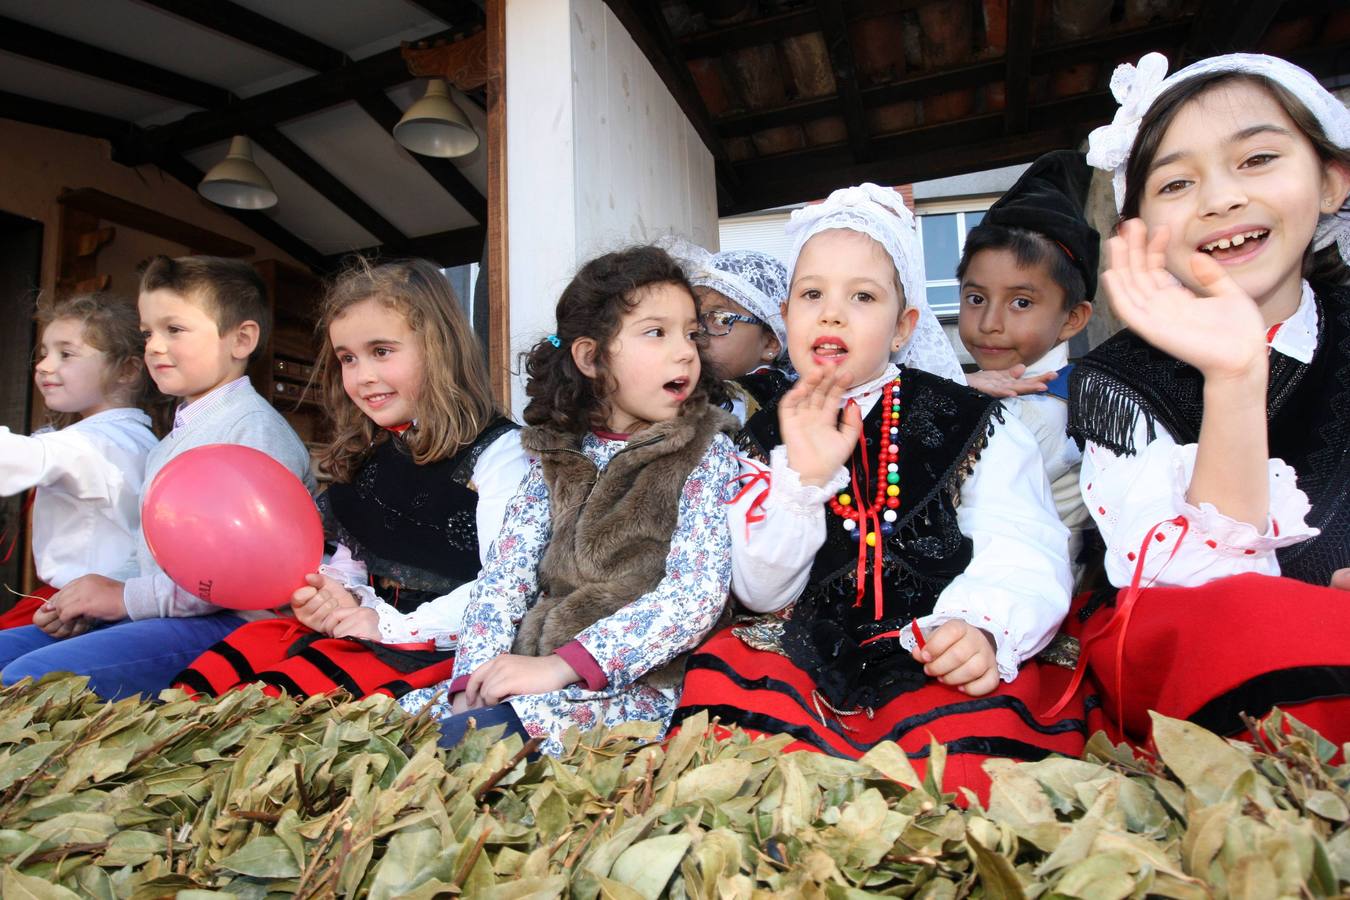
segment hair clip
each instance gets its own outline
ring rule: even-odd
[[[562,345],[562,342],[557,334],[551,334],[546,337],[546,340],[556,348],[560,349]]]

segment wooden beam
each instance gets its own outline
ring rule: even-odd
[[[719,192],[719,205],[731,203],[738,188],[738,177],[728,162],[728,156],[685,61],[685,57],[671,35],[658,5],[634,0],[604,0],[653,66],[713,157]]]
[[[822,30],[822,23],[817,10],[806,9],[754,19],[682,38],[679,42],[686,58],[718,56],[740,49],[769,43]],[[846,21],[889,15],[920,6],[930,0],[842,0],[842,10]]]
[[[487,0],[488,78],[486,89],[488,123],[487,134],[488,204],[485,261],[487,271],[488,329],[487,340],[489,371],[494,395],[500,408],[509,414],[512,407],[509,281],[508,184],[507,149],[505,0]]]
[[[345,54],[231,0],[142,0],[147,3],[173,15],[267,52],[277,57],[319,72],[342,66],[348,61]]]
[[[1006,99],[1004,121],[1005,131],[1013,135],[1025,131],[1028,126],[1031,64],[1033,49],[1035,21],[1035,0],[1008,0],[1006,19],[1006,44],[1004,74],[1005,95]]]
[[[260,236],[266,239],[315,272],[324,272],[327,258],[274,220],[261,212],[235,209],[222,206],[212,205],[217,209],[237,220]],[[158,168],[196,192],[204,173],[184,157],[169,157],[157,162]]]
[[[221,109],[189,115],[175,123],[146,131],[143,146],[129,145],[120,148],[116,158],[131,165],[147,162],[166,154],[176,154],[240,134],[247,134],[318,110],[325,109],[370,93],[400,84],[409,79],[401,48],[392,48],[336,69],[238,101]],[[434,37],[450,39],[454,35],[448,32]]]
[[[847,23],[841,0],[817,0],[816,5],[836,84],[837,94],[843,106],[849,143],[856,162],[867,162],[871,156],[871,147]]]
[[[0,90],[0,117],[77,134],[114,141],[121,139],[134,132],[136,126],[123,120],[59,104],[42,101]]]
[[[1206,57],[1233,52],[1254,50],[1278,12],[1281,4],[1271,2],[1236,4],[1222,0],[1205,0],[1192,20],[1191,33],[1182,50],[1183,63]]]
[[[0,15],[0,49],[37,61],[196,106],[207,108],[226,105],[233,97],[228,90],[170,71]]]
[[[487,219],[487,200],[451,160],[409,153],[410,158],[416,162],[429,174],[478,222],[485,223]],[[390,132],[402,116],[402,110],[382,91],[358,97],[357,102],[386,132]]]
[[[57,198],[62,207],[83,212],[102,220],[112,222],[186,246],[196,252],[209,255],[228,257],[240,257],[251,256],[256,252],[254,247],[185,221],[93,188],[65,189]]]
[[[404,245],[408,239],[406,235],[290,139],[273,126],[252,131],[250,137],[286,167],[331,202],[340,210],[383,244]]]

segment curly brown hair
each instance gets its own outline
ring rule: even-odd
[[[583,265],[562,293],[555,310],[556,334],[535,344],[525,355],[526,393],[530,399],[522,415],[527,426],[545,425],[575,435],[604,426],[610,412],[607,398],[614,388],[608,367],[610,347],[620,328],[623,316],[637,305],[645,288],[660,285],[676,285],[689,293],[698,314],[700,304],[680,264],[659,246],[638,245],[602,255]],[[725,398],[725,387],[702,357],[699,381],[681,409],[687,410],[708,402],[721,403]],[[597,346],[594,362],[597,372],[594,379],[579,371],[569,349],[578,338],[590,338]]]
[[[493,398],[483,351],[445,276],[433,263],[419,259],[394,261],[375,266],[359,258],[328,288],[317,328],[323,347],[315,376],[334,423],[334,437],[319,457],[319,468],[339,481],[350,481],[377,442],[388,436],[355,405],[343,387],[341,367],[329,337],[329,326],[353,306],[371,298],[402,315],[422,342],[422,384],[416,399],[416,427],[404,435],[417,465],[446,459],[474,440],[499,412]]]
[[[145,341],[141,330],[137,306],[122,297],[108,293],[78,294],[59,300],[39,299],[35,319],[41,330],[57,320],[68,319],[78,322],[82,327],[82,338],[86,344],[104,353],[108,364],[103,386],[106,391],[114,390],[116,379],[129,369],[136,373],[127,392],[127,399],[131,405],[144,406],[149,400],[152,388],[143,361]],[[59,429],[72,424],[80,418],[78,414],[49,411],[48,424]]]

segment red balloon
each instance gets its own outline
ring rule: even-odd
[[[266,609],[285,605],[322,561],[323,529],[314,501],[301,481],[279,462],[259,450],[236,444],[211,444],[188,450],[168,462],[155,477],[142,502],[142,529],[153,558],[176,584],[216,606],[234,609]]]

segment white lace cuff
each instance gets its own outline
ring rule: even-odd
[[[1017,646],[1009,630],[1004,628],[986,615],[970,610],[949,610],[928,615],[918,620],[919,628],[926,633],[952,620],[964,621],[993,635],[996,652],[996,663],[1001,681],[1010,683],[1016,678],[1021,665],[1026,657]],[[912,652],[917,644],[911,628],[905,627],[898,638],[905,649]]]
[[[1268,460],[1269,484],[1269,522],[1264,533],[1259,533],[1253,525],[1236,520],[1222,513],[1212,504],[1206,502],[1196,505],[1189,502],[1186,496],[1190,478],[1189,454],[1179,454],[1174,461],[1174,476],[1172,480],[1175,507],[1188,519],[1193,535],[1214,551],[1227,556],[1251,556],[1270,553],[1277,549],[1299,543],[1320,533],[1318,529],[1307,525],[1305,519],[1310,510],[1310,503],[1306,494],[1297,487],[1295,470],[1278,457]]]
[[[826,484],[820,487],[802,484],[798,473],[789,466],[785,445],[778,445],[770,453],[771,483],[770,493],[765,503],[765,508],[778,508],[804,518],[819,516],[823,504],[832,496],[848,484],[848,472],[842,465]]]

